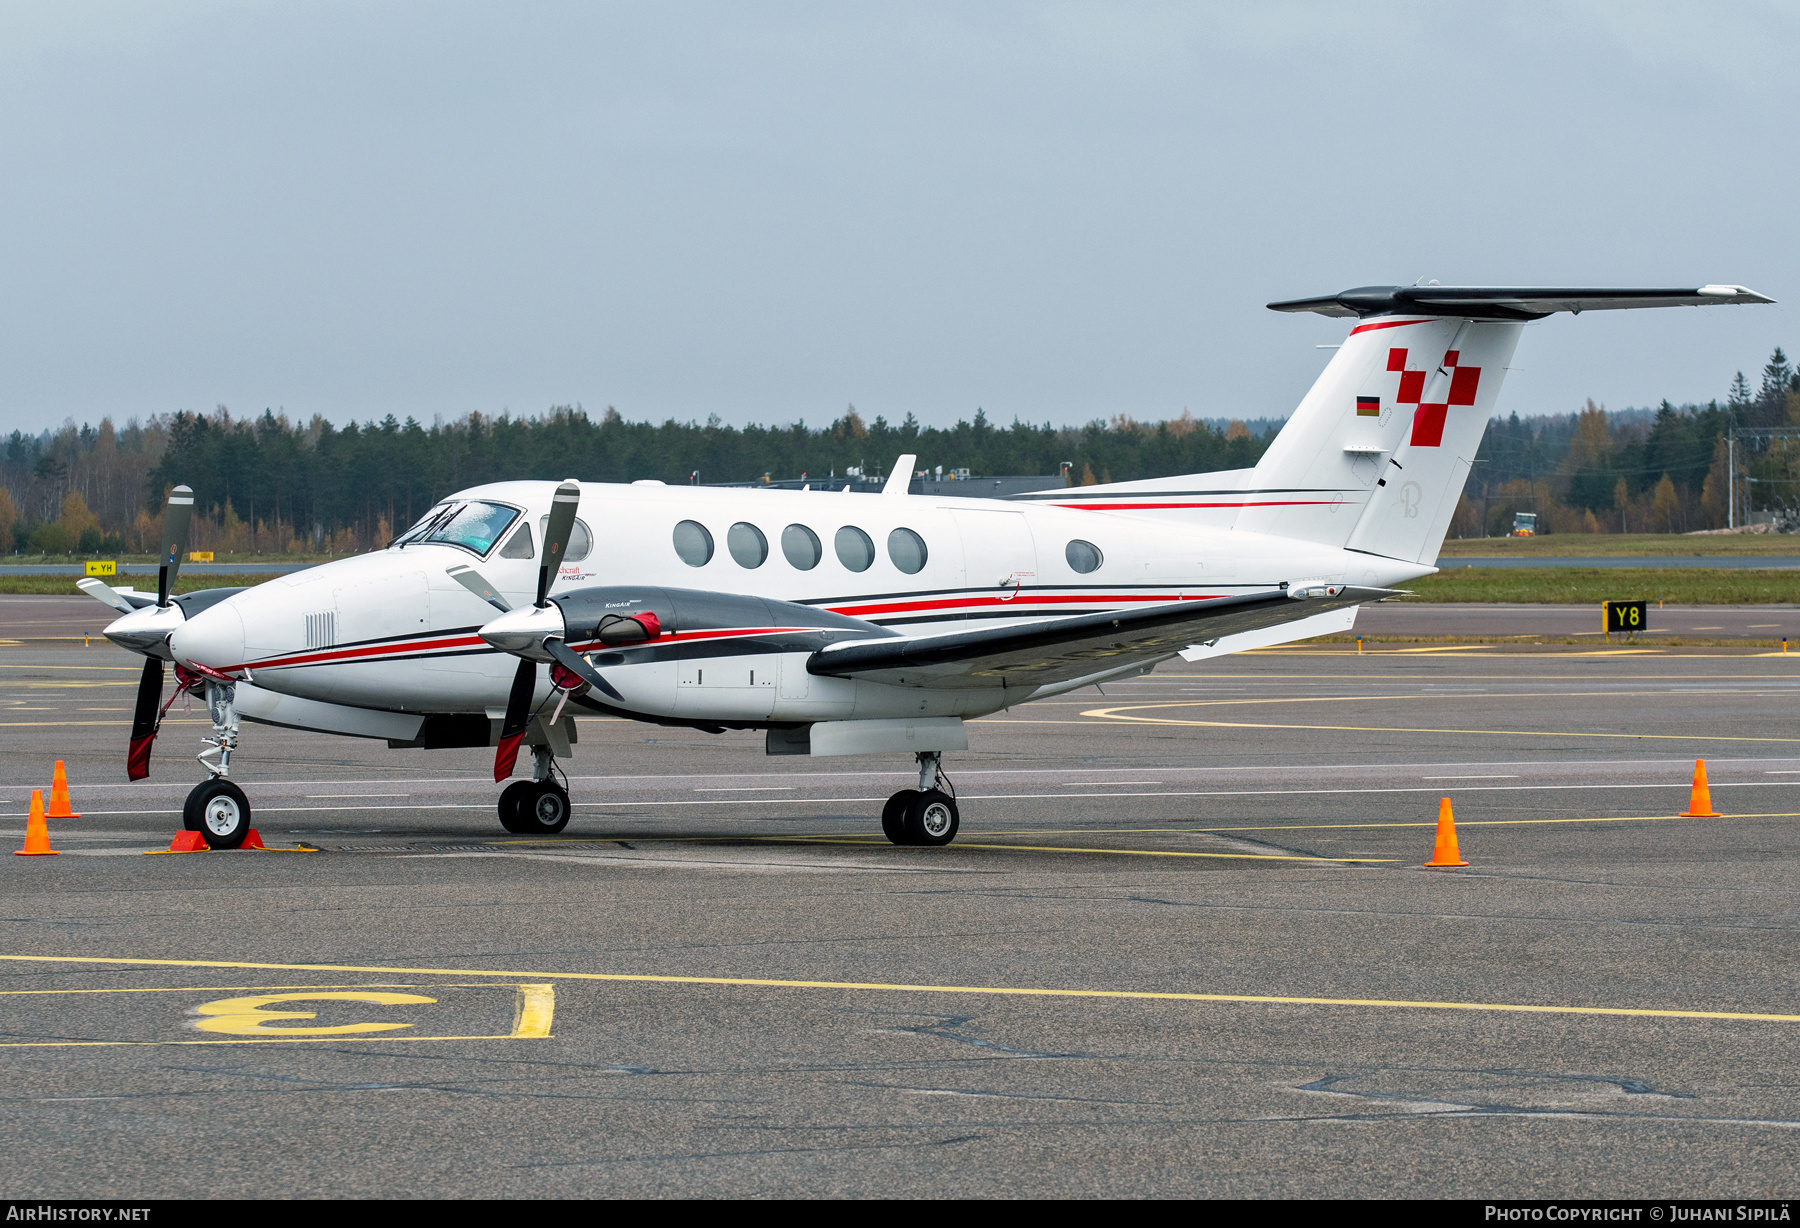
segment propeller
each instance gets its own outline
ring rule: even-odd
[[[579,483],[572,478],[561,483],[555,493],[545,529],[534,606],[540,610],[548,607],[547,594],[558,572],[572,532],[580,497]],[[536,686],[538,662],[522,658],[515,673],[495,757],[494,778],[497,782],[507,779],[515,768],[520,746],[531,716],[531,703]],[[497,593],[491,596],[478,590],[466,571],[454,577],[478,596],[504,609]],[[559,640],[545,642],[546,650],[551,642],[562,648]]]
[[[185,484],[173,487],[165,507],[164,528],[158,582],[158,605],[166,607],[179,570],[182,557],[186,553],[188,537],[194,506],[193,492]]]
[[[160,705],[164,679],[163,660],[154,654],[147,654],[139,685],[128,751],[127,768],[129,780],[136,781],[148,776],[151,751],[166,705]],[[165,507],[163,540],[159,570],[157,607],[169,607],[171,591],[186,551],[194,503],[193,491],[187,485],[177,485],[171,492]]]
[[[446,574],[476,596],[502,612],[509,612],[512,608],[493,586],[488,583],[474,568],[466,565],[458,565],[447,569]]]

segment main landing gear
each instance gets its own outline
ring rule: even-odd
[[[203,740],[206,746],[197,758],[212,777],[194,788],[186,798],[183,811],[184,829],[199,832],[209,847],[215,849],[236,849],[243,843],[251,828],[251,808],[244,791],[228,778],[230,754],[238,742],[239,721],[235,709],[235,685],[206,679],[205,696],[213,727],[213,736]]]
[[[569,793],[552,778],[554,756],[548,746],[532,747],[534,779],[514,781],[499,795],[498,810],[500,822],[508,832],[525,835],[545,835],[560,832],[568,823],[571,812]]]
[[[919,767],[919,788],[898,791],[884,805],[882,816],[883,833],[895,845],[947,845],[954,839],[959,827],[959,815],[952,786],[941,770],[941,754],[937,752],[917,752],[916,757]]]

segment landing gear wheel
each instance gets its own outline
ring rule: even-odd
[[[518,780],[507,786],[500,795],[497,807],[499,820],[506,831],[516,834],[525,834],[533,830],[523,825],[523,812],[527,797],[536,787],[536,782],[529,780]]]
[[[184,824],[190,830],[198,830],[209,847],[216,850],[239,848],[251,828],[251,809],[245,793],[232,780],[217,778],[199,784],[188,796],[184,805]]]
[[[954,839],[959,827],[959,813],[954,799],[942,790],[932,789],[913,793],[905,809],[904,825],[907,844],[938,846],[947,845]]]
[[[562,786],[552,781],[525,782],[530,788],[521,794],[514,815],[515,826],[510,829],[523,834],[554,834],[561,831],[568,823],[571,811],[569,796]]]
[[[906,809],[911,800],[919,794],[917,790],[907,789],[898,792],[888,799],[884,806],[881,819],[883,833],[893,844],[900,845],[909,843],[906,834],[905,819]]]

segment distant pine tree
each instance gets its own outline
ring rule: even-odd
[[[1746,378],[1741,370],[1736,373],[1728,391],[1727,406],[1734,414],[1739,415],[1748,410],[1752,402]]]
[[[1785,394],[1795,374],[1793,365],[1778,345],[1774,350],[1769,361],[1765,366],[1758,401],[1777,401]]]

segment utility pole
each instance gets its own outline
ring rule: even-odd
[[[1728,435],[1728,528],[1735,528],[1735,487],[1736,483],[1735,466],[1735,428]]]

